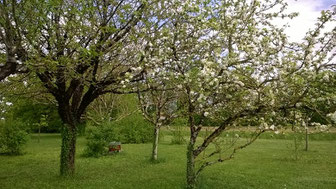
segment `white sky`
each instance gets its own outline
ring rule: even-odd
[[[287,11],[290,12],[298,12],[299,14],[300,15],[292,20],[282,21],[275,21],[280,23],[278,24],[282,24],[289,23],[291,27],[286,29],[286,33],[290,36],[290,40],[293,41],[299,42],[304,37],[306,32],[310,29],[314,28],[314,24],[320,15],[321,10],[330,9],[332,9],[332,5],[336,5],[336,0],[285,0],[288,4],[289,5]],[[334,26],[335,28],[336,24],[331,24],[327,25],[326,30],[331,30]]]

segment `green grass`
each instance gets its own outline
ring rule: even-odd
[[[81,156],[85,145],[85,138],[79,137],[77,145],[76,174],[73,178],[62,178],[58,176],[59,167],[60,135],[43,134],[39,144],[35,136],[33,136],[26,148],[26,153],[21,156],[0,156],[0,188],[121,188],[184,188],[186,156],[186,145],[170,145],[170,136],[165,136],[159,147],[159,163],[150,163],[151,144],[127,144],[122,145],[124,151],[119,154],[98,158],[86,158]],[[235,159],[206,168],[199,178],[199,188],[282,188],[331,188],[336,188],[336,141],[312,141],[308,152],[301,151],[299,161],[293,160],[293,152],[289,147],[292,141],[288,140],[260,139],[250,146],[236,154]]]

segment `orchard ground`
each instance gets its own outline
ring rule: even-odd
[[[61,138],[59,134],[43,134],[40,143],[37,143],[37,135],[32,135],[24,154],[20,156],[10,156],[0,155],[0,188],[4,189],[9,188],[147,188],[185,188],[186,156],[186,145],[172,145],[169,131],[165,131],[159,146],[159,161],[154,163],[149,161],[150,157],[152,144],[122,144],[123,151],[118,154],[97,158],[88,158],[81,156],[85,147],[85,137],[79,137],[77,145],[76,174],[71,178],[63,178],[59,176],[59,157]],[[273,135],[267,134],[250,146],[236,154],[234,159],[209,167],[202,172],[199,181],[198,188],[319,188],[336,188],[336,133],[329,133],[327,137],[317,135],[311,139],[308,153],[300,149],[298,161],[293,159],[292,139],[274,139]]]

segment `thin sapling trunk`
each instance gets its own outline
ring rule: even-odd
[[[158,157],[158,150],[159,136],[160,126],[158,125],[156,125],[154,131],[154,139],[153,143],[152,156],[152,160],[157,161]]]

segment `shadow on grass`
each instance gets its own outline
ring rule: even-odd
[[[151,159],[153,158],[148,158],[149,160],[147,161],[151,164],[155,164],[166,163],[167,162],[166,158],[158,158],[157,160]]]
[[[14,156],[12,157],[17,156],[22,156],[28,153],[24,152],[15,153],[7,152],[0,152],[0,156]]]

